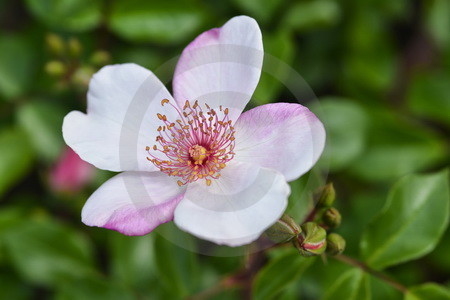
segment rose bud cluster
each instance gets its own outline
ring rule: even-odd
[[[289,216],[285,214],[273,225],[264,233],[275,243],[282,243],[291,242],[301,255],[308,257],[320,255],[326,252],[328,255],[340,255],[345,249],[346,242],[343,237],[336,233],[328,233],[329,230],[337,228],[341,223],[341,216],[338,210],[332,206],[336,197],[334,188],[332,182],[319,189],[315,196],[317,202],[317,206],[308,218],[307,222],[300,226]]]

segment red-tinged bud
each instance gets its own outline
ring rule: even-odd
[[[297,236],[301,231],[301,229],[297,223],[289,216],[285,214],[276,223],[266,230],[266,234],[273,242],[278,243],[282,243],[287,242],[291,240]]]
[[[327,246],[326,239],[326,231],[320,226],[313,222],[307,222],[301,226],[302,231],[297,238],[293,240],[293,244],[299,251],[301,255],[306,256],[313,256],[323,254]]]

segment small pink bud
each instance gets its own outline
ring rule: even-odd
[[[84,185],[88,183],[92,177],[94,171],[93,166],[81,159],[71,148],[67,147],[63,152],[57,163],[51,171],[49,181],[52,189],[57,192],[74,193],[81,189]]]

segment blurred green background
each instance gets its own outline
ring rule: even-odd
[[[80,222],[80,211],[88,195],[113,174],[95,169],[80,161],[65,145],[61,133],[62,118],[71,110],[85,110],[87,85],[91,75],[105,64],[135,62],[153,71],[182,51],[183,47],[201,32],[222,25],[231,17],[244,14],[254,17],[260,25],[263,34],[265,51],[289,65],[299,73],[313,89],[319,100],[305,104],[319,114],[326,125],[328,145],[317,170],[325,173],[329,169],[327,181],[333,181],[338,194],[337,205],[343,216],[343,226],[337,231],[347,239],[347,255],[364,259],[368,250],[360,242],[366,228],[373,231],[377,224],[369,221],[381,210],[394,183],[405,174],[439,171],[448,165],[450,119],[450,1],[359,0],[231,0],[166,1],[110,0],[0,0],[0,299],[180,299],[200,293],[248,266],[252,256],[218,257],[202,255],[178,247],[156,233],[141,237],[127,237],[105,229],[89,228]],[[403,295],[385,283],[335,260],[305,259],[288,248],[257,253],[258,267],[245,273],[242,285],[224,280],[212,299],[238,299],[252,293],[256,299],[370,299],[402,299]],[[410,299],[449,299],[443,286],[450,287],[450,231],[444,233],[448,220],[448,176],[441,172],[433,183],[416,177],[391,191],[391,199],[402,197],[408,207],[406,188],[433,188],[433,199],[443,199],[423,210],[425,219],[412,222],[411,232],[400,237],[407,243],[414,240],[414,232],[431,227],[430,239],[421,240],[425,245],[410,257],[390,263],[371,264],[407,286],[419,286],[427,281],[442,285],[421,286]],[[271,64],[276,76],[263,74],[251,105],[295,100],[280,81],[289,80],[289,71],[281,65]],[[291,214],[299,218],[307,213],[308,195],[324,181],[312,174],[292,183]],[[169,79],[172,74],[165,69],[158,76]],[[437,217],[440,207],[447,211],[442,218]],[[397,217],[401,220],[404,207],[400,206]]]

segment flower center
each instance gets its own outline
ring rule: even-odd
[[[234,156],[235,139],[234,135],[235,131],[231,121],[228,116],[229,110],[220,106],[218,111],[211,108],[208,104],[204,104],[206,108],[204,112],[196,100],[193,105],[187,100],[184,106],[181,110],[167,99],[163,99],[161,105],[170,104],[177,112],[180,118],[172,122],[166,116],[159,113],[157,115],[158,119],[163,123],[157,130],[159,134],[156,138],[157,143],[151,147],[145,147],[149,155],[147,158],[150,161],[162,171],[170,176],[177,176],[181,179],[177,181],[180,186],[201,179],[205,179],[207,186],[211,185],[212,179],[216,179],[220,177],[220,172]]]
[[[194,164],[201,165],[207,156],[207,154],[206,156],[207,151],[205,147],[199,145],[195,145],[189,149],[189,153],[194,162]]]

